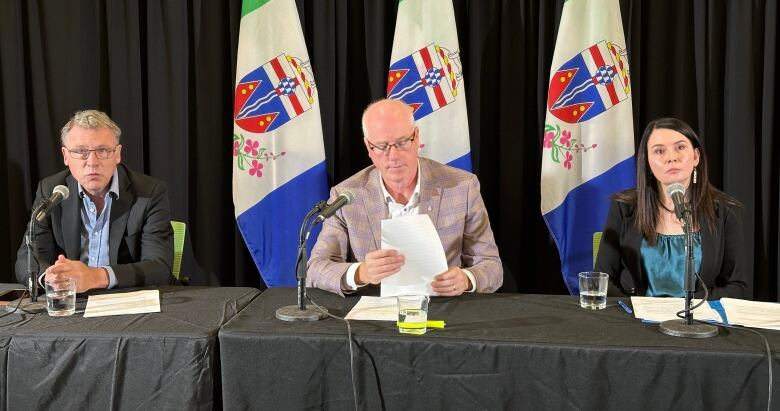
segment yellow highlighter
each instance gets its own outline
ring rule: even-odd
[[[443,320],[428,320],[425,324],[421,323],[397,322],[397,326],[410,329],[428,327],[426,328],[440,329],[444,328],[446,324]]]

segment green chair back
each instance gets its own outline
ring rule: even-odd
[[[180,271],[186,233],[186,223],[177,221],[171,221],[171,225],[174,233],[174,251],[173,260],[172,275],[178,280],[180,280]]]
[[[602,232],[594,232],[593,235],[593,248],[592,246],[593,254],[593,266],[595,269],[595,266],[597,259],[600,244],[602,236]]]

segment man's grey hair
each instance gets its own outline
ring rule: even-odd
[[[409,106],[401,100],[397,99],[384,98],[375,101],[368,105],[364,111],[361,117],[361,121],[362,131],[364,138],[367,138],[367,133],[365,119],[366,114],[368,110],[376,104],[381,102],[388,101],[396,101],[401,103],[407,106],[409,110],[410,119],[409,120],[410,124],[414,126],[415,124],[414,111],[411,106]]]
[[[96,110],[84,110],[82,111],[77,111],[61,129],[61,144],[65,146],[67,135],[73,127],[78,127],[91,130],[105,128],[110,130],[114,135],[116,139],[116,143],[120,144],[121,130],[117,124],[104,112]]]

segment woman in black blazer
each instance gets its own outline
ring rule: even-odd
[[[683,228],[674,211],[674,204],[666,189],[673,184],[681,184],[685,189],[685,197],[693,212],[695,270],[702,280],[697,282],[696,297],[704,297],[703,281],[709,292],[709,300],[723,297],[746,298],[748,275],[744,270],[742,231],[739,202],[709,184],[706,157],[699,138],[687,123],[673,118],[662,118],[650,122],[644,132],[637,154],[636,188],[614,194],[603,233],[595,269],[610,274],[609,295],[669,296],[680,297],[684,295],[684,271],[685,257]]]

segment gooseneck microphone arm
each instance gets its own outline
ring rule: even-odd
[[[684,275],[685,299],[685,320],[687,325],[693,325],[693,312],[692,308],[695,289],[694,256],[693,250],[694,246],[693,242],[694,234],[694,230],[692,226],[692,217],[689,210],[683,217],[682,225],[685,235],[685,247],[686,255]]]
[[[275,312],[276,318],[285,321],[315,321],[323,319],[328,315],[326,310],[320,307],[314,308],[306,307],[306,290],[307,264],[308,260],[306,243],[311,232],[315,227],[329,217],[335,214],[338,209],[352,202],[354,195],[349,191],[344,190],[332,203],[328,204],[323,201],[318,202],[314,207],[304,218],[300,229],[298,251],[296,263],[297,293],[297,305],[292,305],[281,307]]]
[[[305,286],[307,274],[307,263],[308,259],[306,243],[311,232],[320,220],[316,219],[311,223],[312,217],[321,213],[326,203],[320,200],[304,218],[300,229],[298,251],[296,262],[296,274],[298,291],[297,296],[298,309],[305,310],[306,291]]]
[[[25,242],[27,250],[27,273],[29,277],[29,282],[28,286],[30,294],[30,302],[36,303],[39,295],[38,272],[32,269],[32,265],[33,253],[37,253],[37,243],[35,239],[35,233],[34,228],[36,221],[41,221],[37,217],[49,207],[50,200],[44,198],[38,205],[34,207],[30,217],[28,228],[28,232],[25,238]]]
[[[27,272],[29,275],[29,282],[30,298],[31,302],[37,302],[38,293],[39,291],[38,278],[39,272],[32,270],[32,259],[37,251],[37,244],[35,240],[35,229],[34,231],[35,222],[42,222],[51,211],[61,202],[69,197],[69,190],[67,186],[63,185],[58,185],[53,188],[51,195],[47,198],[44,198],[32,211],[28,228],[28,233],[25,237],[25,241],[27,249]],[[40,269],[40,263],[38,263],[38,269]]]
[[[32,270],[32,260],[33,254],[37,248],[37,244],[35,240],[34,228],[35,220],[35,216],[37,213],[40,206],[35,209],[31,215],[27,234],[25,237],[25,242],[27,250],[27,273],[29,276],[29,280],[30,302],[37,302],[38,294],[39,290],[38,285],[37,270]]]
[[[676,215],[680,221],[684,232],[685,246],[684,291],[684,309],[677,313],[680,319],[664,321],[659,325],[659,329],[662,333],[678,337],[697,338],[706,338],[715,336],[718,332],[717,327],[699,322],[694,323],[693,314],[693,300],[696,282],[696,276],[694,262],[694,240],[693,211],[691,205],[685,201],[685,188],[682,184],[676,183],[670,185],[667,189],[667,195],[673,200]],[[707,297],[707,286],[702,282],[705,293],[704,300],[699,304],[705,304]]]
[[[304,217],[299,234],[299,241],[297,258],[295,267],[297,282],[297,304],[284,306],[277,309],[275,315],[277,319],[285,321],[317,321],[327,317],[327,310],[310,307],[306,306],[305,302],[307,298],[306,293],[307,259],[306,242],[313,227],[317,224],[316,221],[312,221],[315,215],[319,215],[327,204],[323,201],[317,203],[309,213]]]

